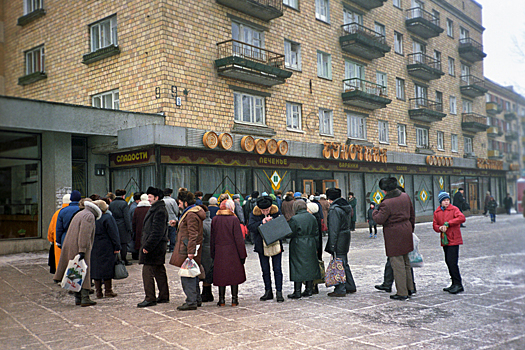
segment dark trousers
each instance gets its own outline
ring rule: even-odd
[[[445,261],[447,265],[452,281],[452,285],[462,285],[462,281],[458,265],[459,251],[459,245],[455,245],[453,246],[443,246],[444,253],[445,257]]]
[[[189,278],[191,277],[181,277],[181,282],[183,290],[186,295],[186,301],[185,299],[186,304],[194,306],[198,304],[198,302],[202,302],[202,299],[200,291],[199,281],[199,277]]]
[[[169,290],[165,266],[164,264],[160,265],[143,265],[142,274],[143,281],[145,293],[146,295],[145,300],[150,302],[152,301],[156,301],[155,288],[155,280],[159,291],[159,299],[164,300],[169,300]]]
[[[356,291],[356,286],[350,269],[348,263],[348,259],[347,254],[336,254],[336,258],[340,258],[342,260],[345,271],[346,278],[346,282],[345,283],[341,283],[335,286],[334,292],[338,294],[345,294],[348,292],[352,292]]]
[[[491,222],[496,222],[496,214],[494,214],[490,213]]]
[[[394,273],[391,264],[390,258],[387,257],[387,261],[385,265],[384,274],[384,280],[382,284],[387,287],[391,288],[393,284],[394,280]],[[413,268],[411,268],[411,273],[412,279],[414,286],[414,290],[415,288],[415,282]]]
[[[354,221],[352,220],[350,224],[350,229],[351,231],[355,231],[355,229],[356,221]]]
[[[170,226],[168,226],[169,240],[169,250],[172,251],[174,250],[175,245],[177,236],[177,232],[176,227]]]
[[[372,227],[374,230],[374,234],[377,235],[377,225],[373,225],[369,224],[369,231],[371,235],[372,233]]]
[[[128,248],[127,242],[125,243],[121,242],[121,251],[120,249],[121,259],[125,262],[127,262],[127,258]]]
[[[263,254],[259,253],[259,259],[262,272],[263,276],[264,286],[265,284],[265,290],[272,290],[271,274],[270,267],[270,258],[271,258],[274,275],[276,291],[281,292],[283,283],[283,276],[281,263],[282,257],[282,252],[276,255],[271,257],[268,257]]]

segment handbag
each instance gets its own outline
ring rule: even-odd
[[[261,225],[257,228],[262,237],[264,242],[269,245],[279,240],[284,238],[288,235],[292,233],[292,231],[284,216],[281,215],[271,220],[266,223]]]
[[[314,284],[324,284],[325,282],[325,278],[326,274],[324,261],[323,260],[319,260],[319,267],[321,275],[321,278],[316,280],[314,280]]]
[[[423,267],[423,258],[419,251],[419,243],[420,241],[418,237],[413,232],[413,240],[414,250],[409,253],[408,255],[411,266],[412,267]]]
[[[125,262],[121,260],[120,254],[116,254],[116,258],[114,269],[114,275],[113,279],[123,279],[128,278],[129,274],[125,266]]]
[[[186,259],[179,269],[178,274],[181,277],[185,277],[194,278],[202,274],[199,266],[194,259],[192,259],[186,258]]]
[[[325,281],[326,287],[331,287],[346,282],[346,276],[342,259],[332,257],[331,261],[326,269],[325,277]]]
[[[280,241],[276,241],[273,243],[269,245],[266,244],[263,239],[263,245],[264,255],[269,257],[274,256],[280,253],[281,253],[281,248]]]
[[[75,292],[79,292],[86,275],[87,271],[87,265],[83,259],[79,261],[80,255],[77,254],[73,259],[69,261],[61,283],[61,287],[67,290]]]

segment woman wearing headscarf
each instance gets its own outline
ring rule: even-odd
[[[232,306],[238,306],[238,285],[242,283],[246,280],[244,265],[247,255],[239,219],[234,215],[235,205],[231,199],[226,199],[221,202],[220,208],[216,216],[212,219],[211,228],[210,250],[212,258],[214,262],[213,273],[213,284],[219,287],[219,297],[218,306],[225,306],[225,296],[226,286],[231,286],[232,302]]]
[[[134,250],[137,251],[136,256],[134,256],[134,259],[139,257],[139,253],[141,245],[143,226],[145,217],[149,210],[151,206],[150,202],[148,200],[148,195],[144,193],[140,197],[140,201],[134,211],[132,219],[132,229],[134,240]]]

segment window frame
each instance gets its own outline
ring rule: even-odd
[[[446,24],[447,36],[454,38],[454,23],[451,19],[447,18]]]
[[[457,153],[458,151],[458,135],[456,134],[451,134],[451,152]]]
[[[24,52],[25,66],[25,75],[28,75],[39,72],[40,73],[45,73],[45,49],[44,45],[41,45]],[[39,53],[36,56],[35,53]],[[38,61],[37,59],[38,56]]]
[[[402,9],[402,4],[401,0],[393,0],[393,6],[397,8]]]
[[[473,144],[473,138],[469,136],[464,136],[464,150],[465,154],[470,154],[474,153]]]
[[[320,21],[330,24],[330,0],[315,0],[315,18]],[[320,8],[321,10],[324,3],[326,12],[324,16],[320,13]]]
[[[449,56],[448,59],[448,74],[455,77],[455,59]]]
[[[285,68],[293,70],[300,71],[302,70],[301,59],[301,46],[299,43],[286,39],[284,39],[284,43],[285,63]],[[292,53],[294,53],[295,51],[295,55],[297,63],[296,65],[291,64],[290,61],[293,56]],[[297,49],[298,50],[294,51],[293,52],[294,45]]]
[[[23,4],[24,10],[24,16],[33,12],[44,8],[44,1],[42,0],[24,0]]]
[[[406,94],[405,85],[405,81],[404,79],[398,78],[396,76],[396,98],[400,100],[406,101]]]
[[[89,25],[90,47],[90,52],[94,52],[111,46],[118,47],[118,28],[117,15],[112,15]],[[106,23],[109,23],[109,43],[106,44],[105,39],[107,35],[102,36],[103,29]],[[94,32],[95,28],[98,28],[97,38],[95,38]],[[98,40],[97,47],[94,45],[96,40],[97,42]]]
[[[429,129],[425,128],[417,127],[416,125],[416,146],[417,148],[421,148],[428,149],[429,147],[429,136],[428,138]],[[422,144],[421,140],[422,141],[424,142]]]
[[[398,145],[405,146],[407,146],[406,140],[407,141],[406,129],[406,125],[404,124],[399,124],[398,122],[397,126],[398,138]],[[401,139],[401,134],[403,139],[402,141]]]
[[[444,132],[440,131],[437,131],[437,140],[436,142],[437,150],[443,151],[445,150],[444,145]]]
[[[252,125],[262,126],[266,126],[266,103],[265,98],[266,97],[262,96],[238,91],[234,91],[233,94],[234,101],[233,105],[234,111],[234,122]],[[244,111],[244,97],[251,98],[250,109],[250,113],[249,120],[245,120]],[[261,121],[257,123],[256,119],[257,109],[259,109],[261,113]],[[258,105],[258,101],[262,102]],[[240,102],[240,105],[237,103]]]
[[[318,50],[317,51],[317,74],[319,78],[323,78],[325,79],[332,80],[332,71],[331,54]],[[325,65],[326,65],[327,72],[327,76],[322,75]],[[327,62],[325,62],[325,58],[327,58]],[[321,62],[320,60],[321,57]]]
[[[388,121],[380,120],[378,120],[378,139],[379,143],[384,144],[389,144],[389,125]]]
[[[318,112],[319,120],[319,131],[320,135],[325,136],[334,136],[333,129],[333,110],[329,109],[321,108],[319,108],[319,114]],[[325,124],[324,122],[327,115],[329,116],[328,121],[329,121],[328,126],[329,130],[325,130]]]
[[[394,52],[400,55],[404,55],[403,44],[403,34],[396,31],[394,31]]]
[[[347,134],[348,138],[363,140],[367,140],[367,117],[363,115],[349,112],[347,112]]]
[[[92,101],[92,107],[104,109],[108,109],[119,110],[120,108],[119,93],[119,89],[116,89],[112,90],[93,95],[91,99]],[[106,103],[105,97],[107,96],[111,96],[111,101],[112,107],[110,108],[102,105]],[[100,106],[96,106],[95,103],[95,99],[100,99]]]
[[[456,97],[451,95],[450,97],[449,95],[449,113],[455,115],[457,115],[457,101]]]
[[[283,0],[283,5],[287,6],[296,10],[299,10],[299,0]],[[295,5],[295,6],[291,4],[289,3],[294,3]]]
[[[302,105],[298,103],[290,102],[286,102],[286,126],[288,131],[293,131],[297,132],[302,131]],[[294,126],[294,113],[293,107],[297,107],[298,110],[296,120],[297,118],[297,126]]]

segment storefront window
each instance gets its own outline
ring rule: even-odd
[[[0,239],[27,238],[39,237],[39,215],[41,186],[40,135],[6,132],[0,131],[0,228]]]
[[[165,167],[165,187],[172,188],[175,194],[181,186],[182,187],[186,188],[190,191],[197,191],[197,167],[193,166],[167,165]]]
[[[116,169],[112,171],[112,190],[121,189],[126,189],[126,196],[131,196],[135,193],[142,191],[145,192],[149,186],[155,186],[155,170],[154,166],[145,166],[145,167],[122,169]],[[177,187],[175,191],[179,188]]]
[[[72,189],[80,192],[83,197],[90,196],[87,192],[87,139],[79,137],[72,137]]]

